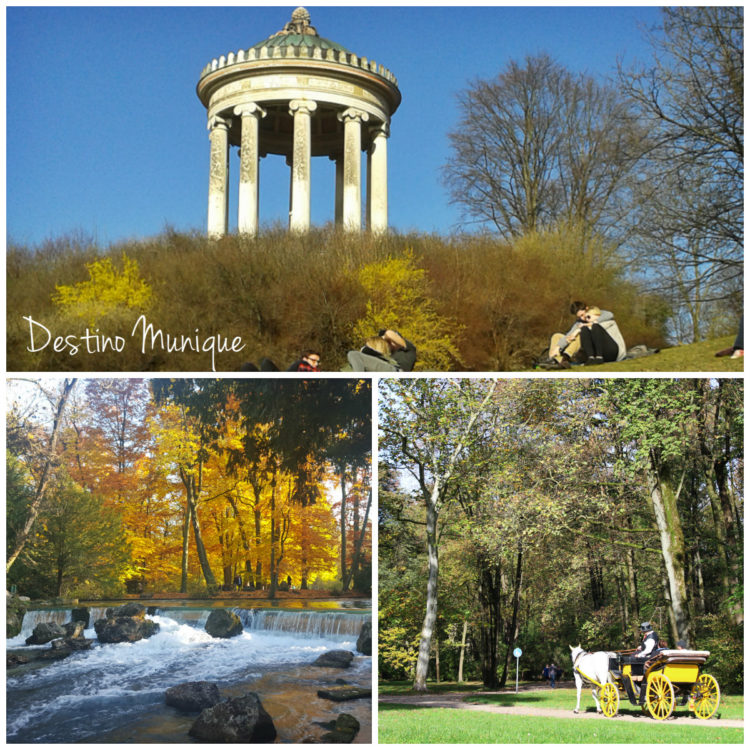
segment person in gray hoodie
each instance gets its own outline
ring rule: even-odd
[[[625,358],[627,350],[624,340],[612,313],[601,310],[597,307],[588,307],[578,330],[581,347],[586,356],[585,364],[590,365],[619,361]]]

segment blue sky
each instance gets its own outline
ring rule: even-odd
[[[6,11],[7,94],[6,147],[6,215],[8,236],[12,241],[32,245],[66,234],[79,233],[103,243],[157,235],[168,225],[179,231],[205,230],[209,148],[205,111],[194,90],[202,68],[214,57],[249,47],[285,26],[295,5],[255,7],[8,7]],[[657,24],[661,13],[656,6],[561,7],[307,6],[319,34],[387,67],[396,75],[404,100],[392,120],[389,148],[389,224],[400,231],[449,232],[460,218],[440,180],[441,165],[451,156],[447,136],[459,117],[455,96],[477,77],[492,78],[511,61],[544,51],[574,72],[583,71],[602,79],[614,74],[618,58],[628,63],[650,55],[641,29]],[[288,169],[279,156],[261,160],[261,223],[286,222],[288,207]],[[320,224],[333,219],[333,162],[313,159],[312,220]],[[237,158],[233,148],[230,199],[230,230],[236,224]]]

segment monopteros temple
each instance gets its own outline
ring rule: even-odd
[[[402,99],[394,75],[383,66],[351,52],[340,45],[322,37],[310,23],[310,14],[303,7],[294,10],[291,21],[280,31],[248,49],[222,55],[203,68],[196,92],[207,110],[210,139],[210,165],[207,230],[210,237],[222,237],[228,230],[229,146],[239,146],[238,233],[254,236],[259,226],[259,159],[269,154],[284,155],[290,168],[289,229],[298,233],[310,228],[311,157],[327,157],[335,162],[335,222],[349,232],[362,230],[362,152],[366,152],[366,224],[372,232],[383,232],[387,227],[387,144],[391,117]]]

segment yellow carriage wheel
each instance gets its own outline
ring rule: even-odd
[[[674,691],[670,680],[661,673],[657,672],[650,676],[647,683],[645,704],[650,714],[653,718],[661,721],[666,719],[672,714],[675,704]]]
[[[615,684],[611,683],[605,683],[600,690],[600,700],[603,713],[608,718],[612,718],[617,715],[619,707],[619,692]]]
[[[691,702],[695,716],[701,719],[709,719],[715,713],[718,708],[720,700],[720,691],[718,683],[712,675],[708,674],[701,674],[693,687],[691,695]]]

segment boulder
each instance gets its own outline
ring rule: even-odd
[[[73,609],[71,613],[71,622],[83,622],[84,629],[88,628],[90,623],[90,611],[88,607],[79,607]]]
[[[29,663],[31,659],[28,655],[24,654],[13,653],[9,653],[6,657],[6,668],[9,669],[22,665]]]
[[[262,706],[259,696],[253,692],[240,697],[231,698],[203,710],[189,731],[190,736],[209,742],[273,742],[277,735],[272,719]]]
[[[319,697],[338,702],[370,697],[373,694],[371,688],[364,688],[352,685],[340,685],[338,686],[321,689],[316,692]]]
[[[372,622],[365,622],[362,627],[361,631],[356,644],[357,651],[368,656],[372,655]]]
[[[74,651],[78,651],[90,649],[93,642],[91,639],[77,638],[60,638],[52,641],[50,645],[50,649],[44,650],[40,653],[40,657],[44,659],[61,659],[71,655]]]
[[[187,712],[199,712],[206,708],[212,707],[222,701],[218,686],[214,683],[206,681],[197,681],[184,683],[168,688],[165,694],[165,700],[166,704]]]
[[[133,642],[150,637],[159,632],[159,625],[151,620],[135,617],[119,616],[121,617],[105,618],[96,621],[94,625],[99,641],[103,643]]]
[[[40,645],[48,643],[54,639],[64,637],[66,634],[63,626],[55,622],[43,622],[36,625],[31,636],[25,639],[26,645]]]
[[[227,638],[231,638],[243,632],[243,626],[239,617],[235,614],[225,609],[214,609],[207,618],[205,629],[212,637]]]
[[[343,713],[338,716],[335,722],[322,725],[331,730],[322,735],[320,742],[339,743],[351,743],[360,729],[360,725],[357,719],[349,714]]]
[[[146,608],[142,605],[136,602],[129,602],[117,608],[108,608],[105,613],[107,618],[132,617],[142,619],[145,617],[146,612]]]
[[[322,667],[326,667],[345,668],[349,667],[354,655],[352,652],[344,650],[335,650],[326,652],[318,657],[312,665]]]
[[[85,627],[85,623],[82,621],[74,621],[66,624],[63,627],[66,638],[74,639],[78,639],[82,638]]]

